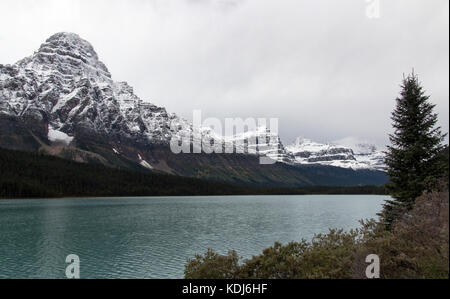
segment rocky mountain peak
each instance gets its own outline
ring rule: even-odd
[[[63,32],[54,34],[43,43],[37,52],[11,66],[0,66],[0,113],[48,122],[49,131],[68,134],[72,137],[77,128],[84,127],[98,134],[127,136],[139,139],[145,139],[151,142],[166,142],[170,138],[169,125],[170,120],[164,108],[155,106],[142,100],[134,94],[132,87],[125,82],[114,82],[107,68],[100,60],[96,52],[91,44],[76,34]]]
[[[69,51],[83,53],[98,59],[98,57],[92,45],[87,41],[83,39],[78,35],[74,33],[61,32],[53,35],[49,38],[46,41],[41,47],[40,51],[41,50],[46,47],[49,47],[55,49],[63,49]]]
[[[74,33],[61,32],[53,35],[45,41],[34,55],[19,62],[19,65],[24,68],[31,69],[41,68],[44,71],[57,71],[66,76],[70,75],[90,77],[97,77],[102,76],[108,78],[112,77],[105,65],[100,61],[98,56],[92,45],[87,41],[83,39],[78,35]]]

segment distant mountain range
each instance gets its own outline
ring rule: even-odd
[[[344,146],[337,143],[322,144],[306,139],[298,138],[296,142],[286,147],[287,152],[294,156],[294,163],[303,164],[314,164],[327,165],[346,168],[357,169],[369,169],[386,170],[386,165],[384,164],[385,154],[377,149],[376,146],[366,143],[358,143],[351,145]]]
[[[384,155],[371,145],[359,144],[353,148],[332,144],[321,144],[300,138],[292,145],[284,146],[280,138],[265,127],[239,135],[223,138],[223,143],[237,145],[239,140],[244,144],[253,137],[266,141],[263,151],[259,146],[248,146],[244,154],[175,154],[170,151],[169,142],[187,134],[194,140],[209,140],[214,134],[211,129],[194,127],[192,123],[173,114],[167,113],[166,109],[141,100],[126,82],[114,82],[107,68],[100,60],[91,44],[72,33],[57,33],[51,37],[32,55],[12,65],[0,65],[0,147],[11,149],[41,152],[79,162],[98,163],[118,168],[153,171],[251,185],[297,186],[318,185],[352,185],[383,184],[387,180],[384,171]],[[279,162],[272,165],[259,165],[259,156],[266,156]]]

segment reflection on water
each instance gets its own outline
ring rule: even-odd
[[[182,278],[185,261],[196,253],[202,253],[211,248],[223,253],[234,248],[242,257],[251,257],[277,241],[285,243],[303,238],[310,240],[315,233],[327,232],[331,227],[348,229],[358,227],[358,220],[375,217],[386,197],[378,196],[244,196],[210,197],[144,198],[119,198],[0,201],[0,278],[65,278],[65,257],[70,254],[77,254],[81,261],[81,278]]]

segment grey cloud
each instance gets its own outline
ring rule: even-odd
[[[191,118],[193,109],[202,109],[205,117],[280,117],[280,134],[286,144],[299,135],[320,141],[330,141],[352,136],[382,144],[386,144],[390,126],[390,116],[403,74],[415,68],[437,108],[443,129],[448,132],[449,86],[448,0],[381,0],[381,19],[368,19],[365,12],[368,4],[365,0],[248,0],[244,1],[209,0],[132,0],[128,1],[110,0],[75,1],[65,0],[18,1],[2,0],[0,4],[0,21],[1,31],[0,63],[11,63],[33,52],[48,36],[59,31],[73,31],[92,43],[116,80],[128,81],[140,96],[187,118]]]

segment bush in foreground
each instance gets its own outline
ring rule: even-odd
[[[328,234],[316,235],[310,243],[304,240],[283,245],[277,242],[272,247],[265,249],[261,255],[242,261],[236,252],[232,251],[227,255],[221,255],[210,250],[204,255],[198,255],[189,260],[185,268],[185,279],[207,279],[211,278],[238,279],[318,279],[329,279],[365,278],[365,270],[368,265],[365,261],[366,256],[370,254],[377,254],[381,260],[381,278],[448,278],[449,274],[449,203],[448,186],[444,186],[440,191],[425,193],[417,199],[414,210],[403,212],[402,217],[395,222],[392,230],[386,231],[384,225],[373,220],[362,223],[362,228],[348,232],[341,230],[331,230]]]

